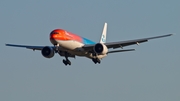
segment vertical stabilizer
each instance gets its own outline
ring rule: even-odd
[[[106,39],[107,27],[107,23],[105,23],[104,26],[103,31],[101,36],[100,43],[106,43]]]

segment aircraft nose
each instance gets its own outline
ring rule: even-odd
[[[57,34],[51,34],[50,37],[50,39],[56,39],[57,38]]]
[[[53,33],[50,34],[50,39],[57,39],[58,35],[59,34]]]
[[[56,43],[57,45],[57,41],[56,40],[58,39],[58,35],[56,34],[51,33],[50,35],[50,39],[51,43],[55,45]]]
[[[59,33],[56,31],[52,31],[50,34],[50,39],[56,39],[57,38]]]

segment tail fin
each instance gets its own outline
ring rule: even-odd
[[[104,26],[103,31],[101,36],[100,43],[106,43],[106,39],[107,27],[107,23],[105,23]]]

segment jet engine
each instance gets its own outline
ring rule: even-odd
[[[47,46],[45,47],[41,50],[42,55],[47,58],[52,58],[54,55],[54,49],[50,47]]]
[[[100,55],[102,55],[107,54],[108,50],[108,48],[106,47],[107,46],[102,43],[97,43],[94,47],[94,52],[95,52]]]

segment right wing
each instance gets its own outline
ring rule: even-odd
[[[124,50],[120,50],[108,51],[108,53],[106,54],[110,53],[123,52],[131,51],[135,51],[135,49],[128,49]]]
[[[103,44],[107,46],[107,48],[114,48],[112,49],[118,48],[122,48],[126,46],[137,44],[139,45],[139,43],[147,42],[148,40],[153,39],[159,38],[166,37],[173,35],[174,34],[169,34],[160,36],[146,38],[131,40],[126,41],[112,42],[108,42]],[[82,48],[86,50],[93,51],[93,46],[94,48],[95,44],[90,44],[92,45],[84,45]]]
[[[46,46],[33,46],[25,45],[21,45],[9,44],[4,44],[7,46],[18,47],[30,49],[35,50],[41,50]],[[53,46],[50,47],[55,48]]]
[[[9,44],[5,44],[6,46],[17,47],[25,48],[35,50],[41,50],[46,46],[36,46],[22,45]],[[65,58],[65,51],[61,50],[58,51],[60,52],[58,52],[60,56],[64,56]],[[75,55],[68,53],[68,57],[71,57],[75,58]],[[54,49],[54,46],[48,46],[50,47]]]
[[[165,35],[159,36],[147,38],[138,39],[125,41],[113,42],[109,42],[104,44],[109,48],[119,48],[120,47],[121,48],[127,46],[136,44],[139,45],[139,43],[147,42],[148,40],[153,39],[159,38],[166,37],[173,35],[174,34],[169,34]]]

